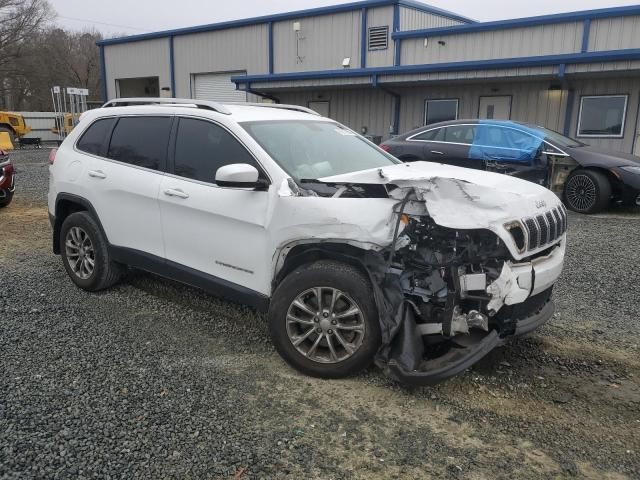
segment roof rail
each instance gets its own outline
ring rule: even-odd
[[[227,105],[252,106],[256,107],[273,108],[287,110],[296,111],[310,114],[318,116],[322,116],[318,112],[306,107],[295,105],[284,104],[268,103],[261,103],[239,102],[226,102],[223,104]]]
[[[197,108],[209,110],[227,115],[231,115],[231,112],[221,104],[217,102],[191,99],[169,98],[156,98],[138,97],[136,98],[119,98],[111,100],[105,103],[101,108],[144,105],[162,105],[187,106],[193,106]]]

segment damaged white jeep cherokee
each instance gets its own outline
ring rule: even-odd
[[[84,290],[97,291],[116,284],[128,265],[183,282],[268,312],[271,335],[277,350],[292,366],[309,375],[336,378],[355,373],[374,362],[399,381],[417,385],[438,382],[464,370],[505,340],[531,331],[553,316],[552,287],[563,269],[568,215],[557,196],[542,186],[503,175],[425,162],[403,164],[344,126],[301,107],[277,105],[228,105],[179,99],[119,99],[86,114],[50,160],[49,210],[53,229],[53,248],[73,281]]]

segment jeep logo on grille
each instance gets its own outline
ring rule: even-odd
[[[536,206],[538,209],[545,208],[547,207],[546,201],[540,200],[538,201],[536,201]]]

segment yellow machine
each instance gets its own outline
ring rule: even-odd
[[[73,129],[78,122],[81,114],[78,113],[74,115],[70,113],[64,113],[62,122],[63,126],[62,131],[64,136],[68,135]],[[55,127],[51,128],[51,132],[59,136],[61,132],[60,123],[60,119],[56,117],[55,122]]]
[[[0,111],[0,132],[4,132],[8,133],[10,140],[14,145],[17,138],[20,138],[26,135],[31,131],[31,127],[26,124],[23,116],[15,113]]]

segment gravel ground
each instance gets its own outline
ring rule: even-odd
[[[536,478],[640,478],[640,333],[637,270],[640,263],[639,212],[612,212],[590,218],[572,215],[566,270],[556,291],[558,311],[553,321],[528,338],[498,350],[467,373],[436,387],[410,390],[400,388],[376,370],[344,381],[322,381],[300,376],[281,361],[270,344],[264,319],[249,309],[235,306],[190,288],[141,273],[131,273],[120,286],[100,294],[88,294],[72,286],[59,259],[50,253],[50,231],[46,216],[47,150],[13,153],[18,172],[18,188],[14,203],[0,214],[0,479],[47,478],[317,478],[321,479],[420,478],[489,479]]]

